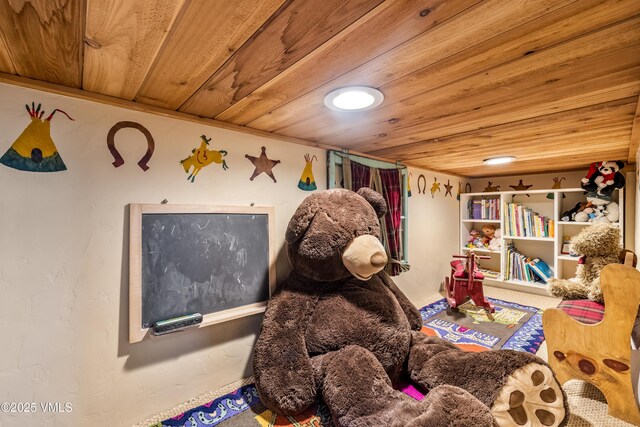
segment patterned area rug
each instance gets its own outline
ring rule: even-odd
[[[254,384],[248,384],[235,391],[196,408],[192,409],[172,418],[166,420],[150,427],[209,427],[213,426],[226,427],[283,427],[287,426],[304,427],[333,427],[328,409],[321,403],[312,406],[305,412],[294,417],[278,415],[269,410],[260,401]]]
[[[423,307],[420,311],[423,321],[422,331],[429,335],[437,335],[452,342],[467,351],[486,351],[493,348],[511,349],[535,353],[544,339],[542,332],[541,311],[537,308],[494,299],[488,299],[497,307],[491,321],[482,310],[469,303],[462,304],[457,312],[450,310],[447,301],[443,299]],[[303,413],[294,417],[275,414],[264,406],[260,401],[254,383],[243,386],[232,392],[174,417],[153,425],[152,427],[334,427],[328,410],[322,402],[313,406]],[[399,390],[416,399],[421,399],[424,395],[410,384],[401,384]]]
[[[495,307],[495,311],[490,318],[484,310],[475,306],[471,301],[464,303],[455,310],[451,309],[444,298],[420,309],[424,325],[422,331],[428,335],[436,335],[451,342],[468,351],[485,351],[491,349],[509,349],[528,352],[535,354],[544,340],[542,325],[542,310],[533,307],[491,298],[487,298]]]

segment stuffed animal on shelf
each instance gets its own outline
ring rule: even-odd
[[[492,240],[489,242],[488,249],[492,251],[500,251],[502,246],[502,232],[500,228],[496,229],[495,230]]]
[[[603,302],[602,293],[600,286],[600,273],[603,267],[609,264],[618,263],[621,250],[620,243],[620,231],[618,227],[608,223],[596,223],[585,228],[571,239],[571,252],[580,256],[576,273],[576,277],[566,280],[551,278],[547,285],[548,292],[555,297],[570,299],[588,299],[599,302]]]
[[[490,224],[486,224],[482,226],[483,238],[482,236],[481,242],[483,247],[488,247],[490,242],[494,239],[495,231],[496,233],[496,228],[494,225]]]
[[[605,161],[591,164],[586,177],[581,180],[581,187],[586,191],[592,193],[596,193],[601,196],[606,196],[610,197],[615,189],[623,188],[625,184],[625,180],[624,176],[620,171],[624,166],[624,162],[620,161]]]
[[[473,229],[469,232],[469,236],[468,238],[466,247],[471,248],[476,248],[483,247],[480,236],[480,232],[474,229]]]
[[[567,222],[572,221],[578,221],[575,216],[586,209],[590,208],[590,204],[587,202],[578,202],[572,209],[564,212],[561,217],[561,221]]]
[[[587,207],[581,211],[575,214],[575,221],[580,222],[592,222],[596,223],[600,222],[607,223],[617,223],[619,220],[620,211],[618,203],[611,201],[610,197],[601,196],[596,193],[590,193],[587,197]]]
[[[381,244],[379,219],[386,212],[386,204],[381,195],[366,187],[356,193],[342,188],[316,192],[305,199],[295,212],[286,230],[286,249],[292,268],[290,275],[278,286],[269,301],[255,349],[253,366],[257,389],[263,404],[276,413],[290,415],[301,413],[319,398],[324,399],[336,427],[425,426],[503,426],[542,425],[556,427],[565,424],[568,417],[566,397],[549,366],[533,354],[509,350],[465,352],[448,341],[421,333],[422,320],[419,312],[383,269],[388,259]],[[420,402],[391,387],[404,375],[429,392]]]

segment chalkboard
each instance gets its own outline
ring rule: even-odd
[[[264,311],[275,279],[274,250],[271,236],[273,216],[271,208],[251,207],[185,206],[165,205],[145,205],[131,204],[130,209],[131,228],[130,233],[130,342],[140,341],[154,322],[196,312],[204,315],[203,326]]]

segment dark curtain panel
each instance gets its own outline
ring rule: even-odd
[[[388,208],[387,214],[381,219],[382,233],[382,240],[390,260],[386,268],[387,273],[393,276],[400,274],[403,271],[400,262],[402,258],[401,235],[400,229],[401,225],[402,205],[402,192],[401,175],[399,169],[374,169],[351,160],[350,164],[351,176],[351,190],[356,191],[363,187],[372,187],[372,175],[380,176],[381,188],[375,188],[375,190],[381,193],[387,204]],[[380,186],[379,184],[374,187]]]
[[[360,188],[365,187],[370,187],[371,175],[371,171],[370,167],[351,161],[351,173],[352,185],[351,189],[357,192]]]
[[[398,169],[379,169],[379,172],[383,188],[383,196],[388,206],[387,214],[382,219],[386,230],[389,255],[391,260],[401,261],[402,257],[401,244],[401,233],[400,233],[402,209],[402,195],[401,176]],[[387,267],[389,274],[393,276],[400,274],[402,270],[401,265],[395,262],[390,262]]]

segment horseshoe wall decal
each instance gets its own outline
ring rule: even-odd
[[[427,187],[426,181],[426,177],[422,174],[420,174],[417,181],[418,186],[418,190],[419,194],[426,194],[426,185]],[[421,182],[423,182],[423,186],[421,188]]]
[[[154,139],[146,127],[138,123],[130,121],[120,121],[111,128],[107,136],[107,145],[114,159],[113,166],[117,168],[124,164],[124,160],[116,148],[114,139],[115,135],[120,129],[127,128],[133,128],[138,130],[146,137],[148,146],[146,153],[138,163],[139,167],[144,171],[149,169],[147,163],[150,159],[154,151],[155,145]]]

